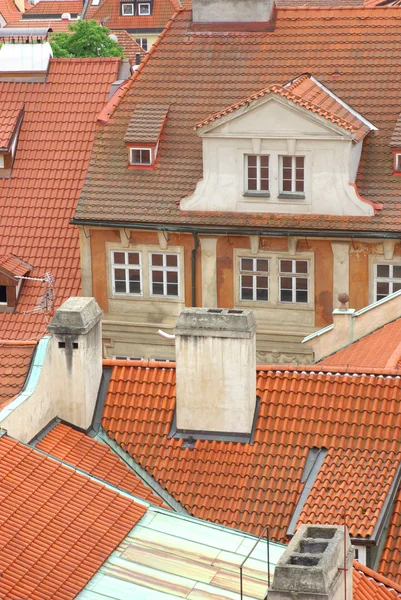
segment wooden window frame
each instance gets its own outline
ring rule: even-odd
[[[152,251],[154,250],[148,252],[149,260],[149,297],[154,298],[170,298],[175,300],[179,300],[181,296],[181,273],[180,254],[175,252]],[[167,294],[167,284],[168,286],[167,275],[169,272],[173,272],[177,273],[177,295]],[[153,291],[153,273],[156,271],[161,271],[163,276],[162,280],[163,290],[163,294],[155,294]],[[163,264],[161,265],[152,265],[152,255],[161,255]],[[177,266],[167,266],[167,256],[175,256],[177,259]],[[160,283],[159,281],[154,283]]]
[[[280,176],[279,193],[279,198],[285,198],[290,197],[299,198],[305,198],[306,176],[305,178],[306,164],[306,157],[303,155],[279,155],[279,172]],[[286,158],[291,158],[291,191],[283,189],[284,185],[284,168],[289,168],[284,166],[284,159],[288,159]],[[303,180],[302,178],[303,190],[297,192],[296,187],[297,178],[296,180],[296,159],[300,158],[304,159],[303,160]]]
[[[248,195],[264,196],[269,197],[270,195],[270,154],[245,154],[245,180],[244,184],[245,190],[245,194]],[[249,157],[256,157],[256,169],[257,173],[256,178],[256,190],[249,190]],[[261,175],[261,168],[268,168],[268,176],[267,181],[268,185],[267,190],[261,190],[261,183],[262,180]],[[267,167],[262,167],[261,162],[261,158],[267,158],[268,163]]]
[[[133,251],[119,249],[113,249],[111,252],[111,265],[112,287],[112,292],[113,296],[128,296],[143,297],[143,285],[142,262],[142,252],[137,250]],[[139,270],[139,278],[140,292],[129,292],[129,270]],[[115,269],[125,270],[125,282],[126,292],[120,292],[116,291],[116,284]],[[139,264],[137,265],[129,263],[128,254],[137,254],[139,257]],[[115,262],[114,256],[117,252],[125,255],[125,260],[124,264]]]

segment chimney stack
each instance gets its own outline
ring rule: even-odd
[[[267,600],[352,600],[352,563],[354,556],[354,551],[348,534],[343,526],[317,525],[302,525],[293,538],[275,568],[273,583],[268,593]]]
[[[251,434],[256,404],[256,325],[252,310],[189,308],[182,311],[175,327],[176,353],[177,400],[177,431],[184,433],[203,432],[237,434]]]
[[[215,29],[219,25],[221,30],[225,30],[262,31],[271,28],[272,14],[274,7],[274,0],[193,0],[192,4],[193,14],[193,25],[202,29]]]

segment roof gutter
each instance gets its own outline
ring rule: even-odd
[[[200,234],[205,234],[214,235],[218,234],[225,235],[259,235],[264,237],[293,236],[315,238],[323,238],[327,237],[338,238],[344,238],[401,239],[401,231],[397,232],[380,232],[346,231],[320,230],[316,231],[312,230],[282,229],[234,228],[221,227],[209,228],[200,226],[194,227],[176,225],[160,224],[144,224],[120,222],[108,222],[92,220],[78,219],[71,219],[70,224],[81,226],[86,226],[110,228],[121,228],[137,230],[164,231],[189,233],[193,235]]]

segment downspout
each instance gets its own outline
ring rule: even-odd
[[[191,252],[191,259],[192,265],[191,269],[192,285],[192,307],[196,307],[196,256],[199,245],[198,233],[195,231],[193,232],[194,242],[194,246]]]

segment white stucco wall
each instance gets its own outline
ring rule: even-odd
[[[235,211],[248,212],[346,215],[374,215],[373,207],[359,198],[353,186],[359,161],[361,145],[356,148],[349,133],[326,119],[273,95],[253,107],[236,111],[221,123],[200,129],[203,145],[203,160],[204,178],[199,182],[193,195],[181,201],[181,210]],[[279,199],[280,179],[279,156],[296,155],[305,157],[305,198]],[[270,172],[270,197],[252,196],[245,192],[245,158],[246,154],[269,154]]]

